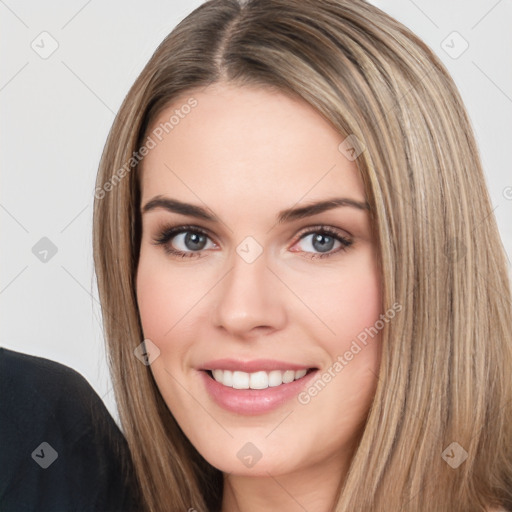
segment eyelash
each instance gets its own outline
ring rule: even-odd
[[[173,237],[179,234],[186,232],[203,235],[210,238],[210,235],[204,230],[197,226],[189,225],[183,225],[179,226],[164,226],[153,240],[153,244],[159,246],[163,246],[164,251],[169,255],[180,258],[197,257],[202,257],[198,255],[203,251],[193,251],[187,252],[181,251],[171,248],[168,244]],[[325,234],[331,236],[340,242],[341,246],[334,252],[320,253],[315,253],[305,252],[312,255],[306,257],[310,259],[320,259],[329,257],[341,251],[345,251],[351,246],[353,242],[339,233],[336,229],[326,226],[319,225],[310,227],[300,233],[298,238],[294,245],[308,235],[313,234]]]

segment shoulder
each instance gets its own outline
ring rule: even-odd
[[[74,378],[79,377],[79,380],[84,378],[78,372],[65,365],[43,357],[27,354],[3,347],[0,347],[0,363],[2,370],[6,372],[2,377],[4,381],[8,379],[19,378],[19,369],[30,370],[31,374],[23,376],[23,379],[28,378],[32,378],[37,380],[43,377],[47,377],[49,373],[58,378],[63,378],[70,377]]]
[[[131,468],[131,462],[126,441],[99,396],[83,376],[71,368],[57,362],[0,347],[0,418],[0,436],[2,440],[1,455],[4,462],[0,468],[0,508],[22,510],[63,509],[116,509],[115,504],[125,499],[128,474]]]
[[[70,385],[74,389],[91,390],[90,386],[83,376],[71,368],[60,363],[42,357],[31,355],[0,347],[0,380],[5,393],[11,391],[24,392],[35,399],[45,391],[51,390],[57,392],[57,398],[67,390],[61,388],[63,384]],[[46,401],[51,397],[45,394]]]
[[[2,394],[0,409],[3,417],[10,418],[11,424],[15,423],[17,431],[29,434],[36,428],[41,429],[42,424],[53,423],[58,419],[60,430],[67,429],[70,435],[77,434],[91,422],[91,416],[108,414],[101,399],[85,378],[75,370],[65,365],[45,358],[22,353],[0,347],[0,383]]]

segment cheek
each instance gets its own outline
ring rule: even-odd
[[[137,301],[145,338],[151,339],[158,345],[165,338],[171,336],[170,330],[185,315],[199,295],[199,290],[191,285],[189,277],[180,272],[171,272],[168,266],[162,258],[158,258],[149,253],[141,255],[137,272],[136,287]]]
[[[344,266],[330,272],[317,273],[314,279],[297,279],[290,278],[300,300],[317,318],[312,319],[310,315],[299,315],[303,318],[308,318],[321,329],[326,340],[331,338],[336,344],[355,337],[366,328],[374,325],[381,312],[381,288],[375,255],[369,247],[367,251],[361,251]],[[189,272],[172,271],[161,258],[157,258],[151,253],[141,252],[136,281],[138,305],[145,337],[151,339],[158,344],[181,319],[188,314],[190,308],[200,300],[205,291],[195,280],[191,281]],[[291,312],[291,321],[303,322]],[[290,309],[301,309],[300,303]]]
[[[339,310],[343,312],[343,316],[336,323],[336,328],[340,334],[346,334],[353,337],[357,335],[366,328],[374,325],[376,321],[381,313],[381,297],[380,280],[376,273],[370,272],[361,272],[360,274],[348,276],[344,283],[342,290],[335,299],[339,306]]]
[[[169,326],[170,316],[169,300],[171,294],[157,267],[153,267],[153,271],[141,260],[137,274],[136,284],[137,292],[137,300],[142,324],[145,337],[157,341]]]
[[[175,381],[169,375],[174,374],[180,365],[183,356],[186,351],[186,344],[176,343],[177,339],[175,335],[176,330],[181,327],[179,323],[190,308],[186,294],[186,289],[182,294],[181,289],[186,283],[179,283],[179,275],[174,275],[165,264],[150,255],[145,256],[141,253],[136,279],[136,288],[137,300],[144,338],[152,341],[160,349],[160,355],[152,362],[150,369],[164,400],[172,411],[180,408],[179,397]]]
[[[314,282],[306,279],[302,288],[297,288],[303,301],[316,315],[314,325],[318,326],[318,337],[329,344],[330,352],[341,349],[347,343],[367,328],[373,326],[382,312],[381,293],[381,281],[374,255],[372,250],[362,251],[342,265],[330,272],[323,274],[318,273]]]

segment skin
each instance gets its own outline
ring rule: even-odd
[[[380,332],[305,406],[293,398],[272,412],[252,416],[235,414],[218,406],[206,391],[198,367],[207,360],[228,357],[245,360],[276,359],[318,368],[324,373],[366,327],[373,326],[381,313],[381,288],[376,243],[372,236],[368,211],[347,206],[339,207],[289,223],[275,224],[278,211],[334,197],[345,197],[365,202],[364,186],[355,163],[337,149],[344,138],[307,103],[268,89],[220,83],[182,95],[154,122],[156,127],[192,96],[199,102],[143,160],[141,179],[141,206],[158,194],[209,208],[222,222],[206,221],[158,208],[144,213],[140,257],[136,281],[138,303],[145,337],[157,345],[161,354],[149,365],[163,398],[187,437],[208,462],[225,473],[223,512],[273,510],[324,512],[331,508],[339,482],[343,480],[374,395],[381,353]],[[166,225],[192,224],[210,232],[206,247],[194,257],[179,258],[166,253],[163,246],[152,243]],[[309,258],[323,253],[313,243],[314,234],[299,239],[305,227],[330,226],[353,243],[345,250],[335,241],[328,258]],[[253,236],[264,252],[250,264],[235,251],[247,236]],[[249,441],[263,454],[255,465],[247,468],[236,454]],[[167,245],[193,254],[195,246],[185,245],[183,234],[177,234]]]

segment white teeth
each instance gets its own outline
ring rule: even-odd
[[[249,382],[250,376],[248,373],[239,371],[234,371],[233,373],[232,384],[233,388],[238,389],[248,389],[250,381]]]
[[[278,386],[282,384],[282,372],[278,370],[276,370],[269,372],[269,374],[268,383],[269,387],[273,387]]]
[[[212,369],[213,378],[222,385],[236,389],[265,389],[269,387],[273,387],[292,382],[305,376],[308,371],[304,369],[295,371],[291,370],[282,371],[278,370],[274,370],[269,372],[261,371],[250,373],[239,371],[232,371],[228,370]]]
[[[250,373],[249,386],[252,389],[264,389],[268,387],[269,382],[269,378],[268,374],[264,371],[258,371],[260,372]]]
[[[295,379],[297,379],[301,378],[306,375],[307,371],[308,370],[302,369],[304,370],[299,370],[295,372]]]
[[[223,370],[225,371],[220,370],[220,372],[224,372],[223,373],[221,377],[223,383],[224,381],[224,385],[231,387],[233,386],[233,372],[229,370]]]
[[[292,382],[295,378],[295,372],[291,370],[288,370],[283,373],[283,378],[282,376],[283,383],[288,383]]]

